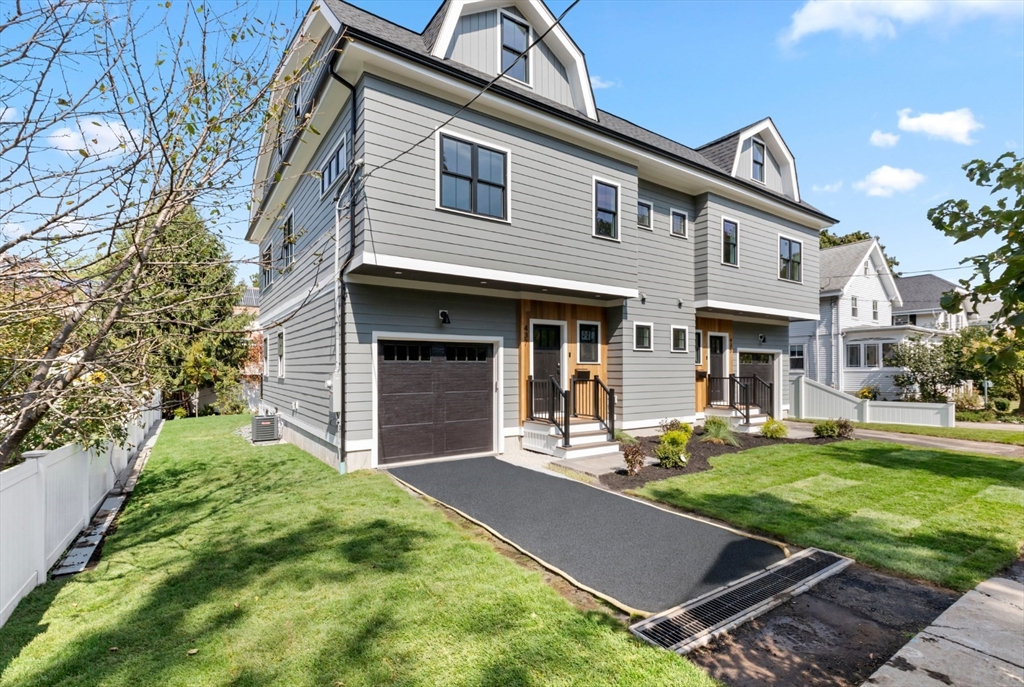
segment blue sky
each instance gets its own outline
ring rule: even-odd
[[[905,273],[953,267],[981,245],[955,245],[932,228],[926,218],[927,209],[950,197],[984,201],[986,194],[969,183],[959,167],[973,158],[992,159],[1011,148],[1020,153],[1024,140],[1024,2],[988,3],[836,3],[831,6],[800,2],[705,2],[582,0],[565,19],[565,27],[586,54],[591,77],[606,86],[595,90],[599,107],[693,147],[770,115],[795,154],[804,199],[840,220],[837,231],[867,230],[880,236]],[[431,0],[356,0],[356,5],[419,32],[440,4]],[[892,147],[874,146],[869,140],[874,131],[900,136]],[[548,4],[557,16],[570,0],[551,0]],[[950,279],[967,275],[964,271],[939,272]]]

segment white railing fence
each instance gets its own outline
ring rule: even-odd
[[[161,396],[159,390],[136,419],[129,423],[127,442],[123,448],[109,444],[101,450],[85,449],[77,445],[68,445],[52,451],[27,452],[23,463],[0,472],[0,628],[5,623],[21,599],[36,586],[45,583],[48,571],[95,514],[117,480],[161,419]]]
[[[919,403],[879,401],[860,399],[809,379],[801,375],[791,379],[791,416],[801,419],[846,419],[857,422],[867,422],[945,427],[955,427],[955,403]]]

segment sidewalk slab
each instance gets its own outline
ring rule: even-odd
[[[944,685],[970,685],[998,687],[1024,687],[1024,584],[1011,579],[992,578],[966,594],[907,644],[864,684],[879,687],[928,687]]]

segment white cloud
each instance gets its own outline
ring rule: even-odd
[[[141,138],[141,133],[137,130],[128,128],[119,122],[107,122],[100,120],[78,119],[75,123],[75,129],[68,127],[60,127],[48,137],[51,144],[55,149],[77,154],[78,150],[86,150],[90,156],[105,157],[123,153]]]
[[[5,240],[9,240],[20,236],[26,232],[22,224],[9,222],[6,222],[2,225],[0,225],[0,236]]]
[[[877,129],[872,132],[869,140],[871,144],[878,147],[887,148],[895,146],[898,142],[900,137],[898,134],[885,133]]]
[[[778,39],[783,46],[793,46],[806,36],[837,30],[842,36],[855,36],[867,40],[879,38],[896,38],[898,25],[905,26],[927,22],[941,22],[950,25],[985,15],[1005,16],[1021,13],[1021,3],[996,0],[809,0],[792,15],[791,23]]]
[[[620,82],[605,79],[595,75],[590,77],[590,82],[593,89],[603,89],[621,86]]]
[[[812,185],[812,190],[816,192],[831,193],[836,192],[841,189],[843,182],[841,180],[831,184],[817,185]]]
[[[925,134],[930,137],[949,140],[960,144],[967,145],[974,143],[970,136],[971,132],[985,127],[977,121],[969,108],[964,108],[943,113],[922,113],[916,116],[911,115],[912,111],[908,108],[898,111],[898,126],[900,130]]]
[[[885,165],[868,174],[865,179],[854,184],[854,188],[865,191],[868,196],[890,197],[896,192],[908,192],[926,180],[925,176],[911,169],[900,169]]]
[[[18,109],[14,107],[8,107],[0,106],[0,123],[7,123],[16,121],[18,119],[19,115]]]

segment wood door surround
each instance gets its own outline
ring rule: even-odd
[[[702,359],[696,366],[696,370],[710,374],[709,355],[709,334],[725,334],[728,338],[726,352],[726,376],[732,371],[733,324],[731,320],[702,317],[698,316],[696,320],[696,328],[702,332]],[[701,379],[699,374],[695,384],[695,406],[696,412],[700,413],[704,411],[708,404],[708,384],[707,379]]]
[[[607,383],[607,321],[604,307],[544,301],[520,300],[519,317],[519,414],[520,424],[526,420],[528,406],[527,393],[527,382],[531,368],[531,341],[530,324],[531,320],[561,321],[566,323],[566,340],[563,345],[568,347],[566,358],[568,362],[566,378],[571,378],[579,370],[586,370],[590,372],[591,377],[598,376]],[[582,364],[578,362],[578,323],[582,321],[600,323],[599,364]]]

